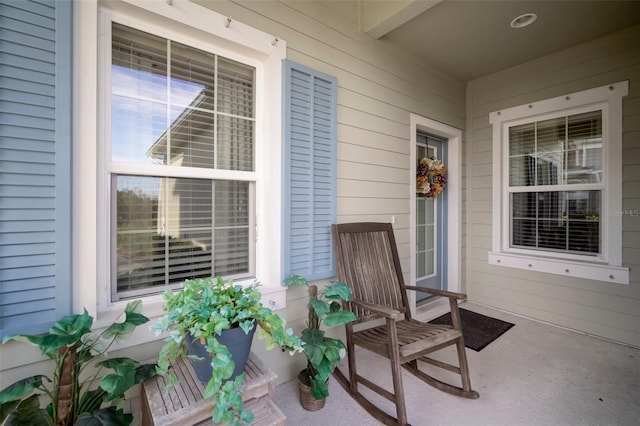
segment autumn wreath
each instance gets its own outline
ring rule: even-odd
[[[416,190],[419,197],[435,198],[441,194],[447,183],[447,167],[439,160],[424,157],[420,161],[417,168]]]

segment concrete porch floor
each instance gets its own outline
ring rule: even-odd
[[[423,383],[406,371],[403,375],[409,421],[413,426],[448,425],[640,425],[640,349],[625,346],[470,303],[465,303],[460,307],[511,322],[516,325],[480,352],[467,349],[472,388],[480,393],[479,400],[469,400],[449,395]],[[276,394],[277,404],[287,417],[286,425],[303,426],[375,425],[379,424],[343,390],[333,377],[330,381],[330,395],[324,408],[315,412],[304,411],[299,404],[296,379],[277,385]],[[359,353],[359,371],[380,384],[388,385],[391,381],[388,361],[364,350]],[[391,403],[381,398],[376,398],[380,406],[393,413]],[[455,351],[443,353],[443,359],[456,360]],[[344,362],[341,370],[347,371]]]

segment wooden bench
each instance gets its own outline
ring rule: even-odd
[[[167,383],[164,377],[157,376],[144,382],[142,386],[142,426],[187,425],[191,426],[212,425],[211,415],[214,404],[213,399],[203,399],[202,395],[205,387],[197,378],[189,360],[179,359],[172,367],[179,381],[167,394]],[[250,425],[259,426],[283,426],[286,418],[274,402],[275,396],[275,388],[277,376],[264,365],[252,352],[245,368],[245,379],[242,392],[245,403],[245,409],[254,412],[254,420]]]

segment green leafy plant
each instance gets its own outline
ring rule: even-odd
[[[128,304],[120,317],[97,336],[91,334],[93,319],[86,310],[81,314],[65,316],[53,325],[47,334],[35,335],[11,335],[4,338],[2,344],[12,340],[39,346],[43,354],[54,361],[53,379],[41,374],[20,380],[0,392],[0,423],[6,421],[7,425],[129,425],[134,418],[117,406],[127,390],[136,384],[156,375],[156,366],[152,364],[141,364],[127,357],[105,359],[105,355],[113,343],[126,340],[138,325],[148,322],[148,318],[141,314],[143,306],[139,300]],[[40,399],[44,394],[50,402],[45,408],[41,408]],[[86,370],[91,366],[93,371]]]
[[[258,324],[260,328],[258,336],[267,339],[267,348],[279,347],[292,353],[301,351],[300,341],[290,329],[285,329],[284,321],[270,309],[260,304],[261,295],[258,290],[259,284],[255,283],[248,286],[237,285],[219,278],[201,278],[185,281],[183,289],[179,292],[165,291],[164,296],[167,313],[151,327],[158,333],[170,332],[159,355],[158,370],[160,374],[168,374],[169,384],[174,385],[178,380],[169,368],[171,363],[180,357],[194,357],[187,354],[186,339],[198,340],[204,345],[211,358],[212,376],[206,385],[204,398],[214,398],[215,406],[212,412],[213,423],[223,423],[248,424],[253,420],[252,412],[245,411],[240,389],[244,379],[244,373],[231,380],[227,380],[232,376],[235,364],[228,349],[215,338],[222,332],[239,326],[246,334]]]
[[[346,348],[343,342],[339,339],[328,337],[324,331],[320,329],[321,323],[328,327],[343,325],[357,319],[351,311],[342,309],[342,302],[347,302],[351,300],[351,289],[342,282],[332,281],[319,295],[317,286],[308,283],[306,279],[296,274],[285,280],[285,285],[306,285],[308,289],[309,300],[308,305],[308,318],[307,327],[302,331],[301,338],[303,346],[303,351],[307,358],[307,368],[299,378],[311,386],[312,395],[316,400],[325,398],[329,395],[327,381],[337,365],[346,356]]]

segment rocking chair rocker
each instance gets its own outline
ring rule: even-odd
[[[353,398],[377,419],[387,425],[407,425],[407,416],[401,372],[401,367],[435,388],[464,398],[477,399],[479,394],[471,388],[457,300],[466,300],[466,295],[458,293],[404,285],[403,277],[391,224],[379,223],[332,224],[332,236],[338,271],[338,280],[352,287],[352,299],[349,306],[356,316],[357,320],[345,326],[348,355],[349,379],[338,368],[334,372],[336,379]],[[406,289],[449,298],[453,326],[429,324],[413,319],[407,301]],[[369,350],[390,360],[393,385],[392,393],[359,374],[356,368],[356,345]],[[418,368],[418,360],[460,375],[463,387],[457,387],[434,378]],[[359,383],[394,403],[396,408],[396,417],[391,416],[363,396],[358,389]],[[458,366],[453,365],[425,356],[450,345],[457,345]],[[367,328],[361,324],[384,317],[385,323],[381,325],[379,321]]]

